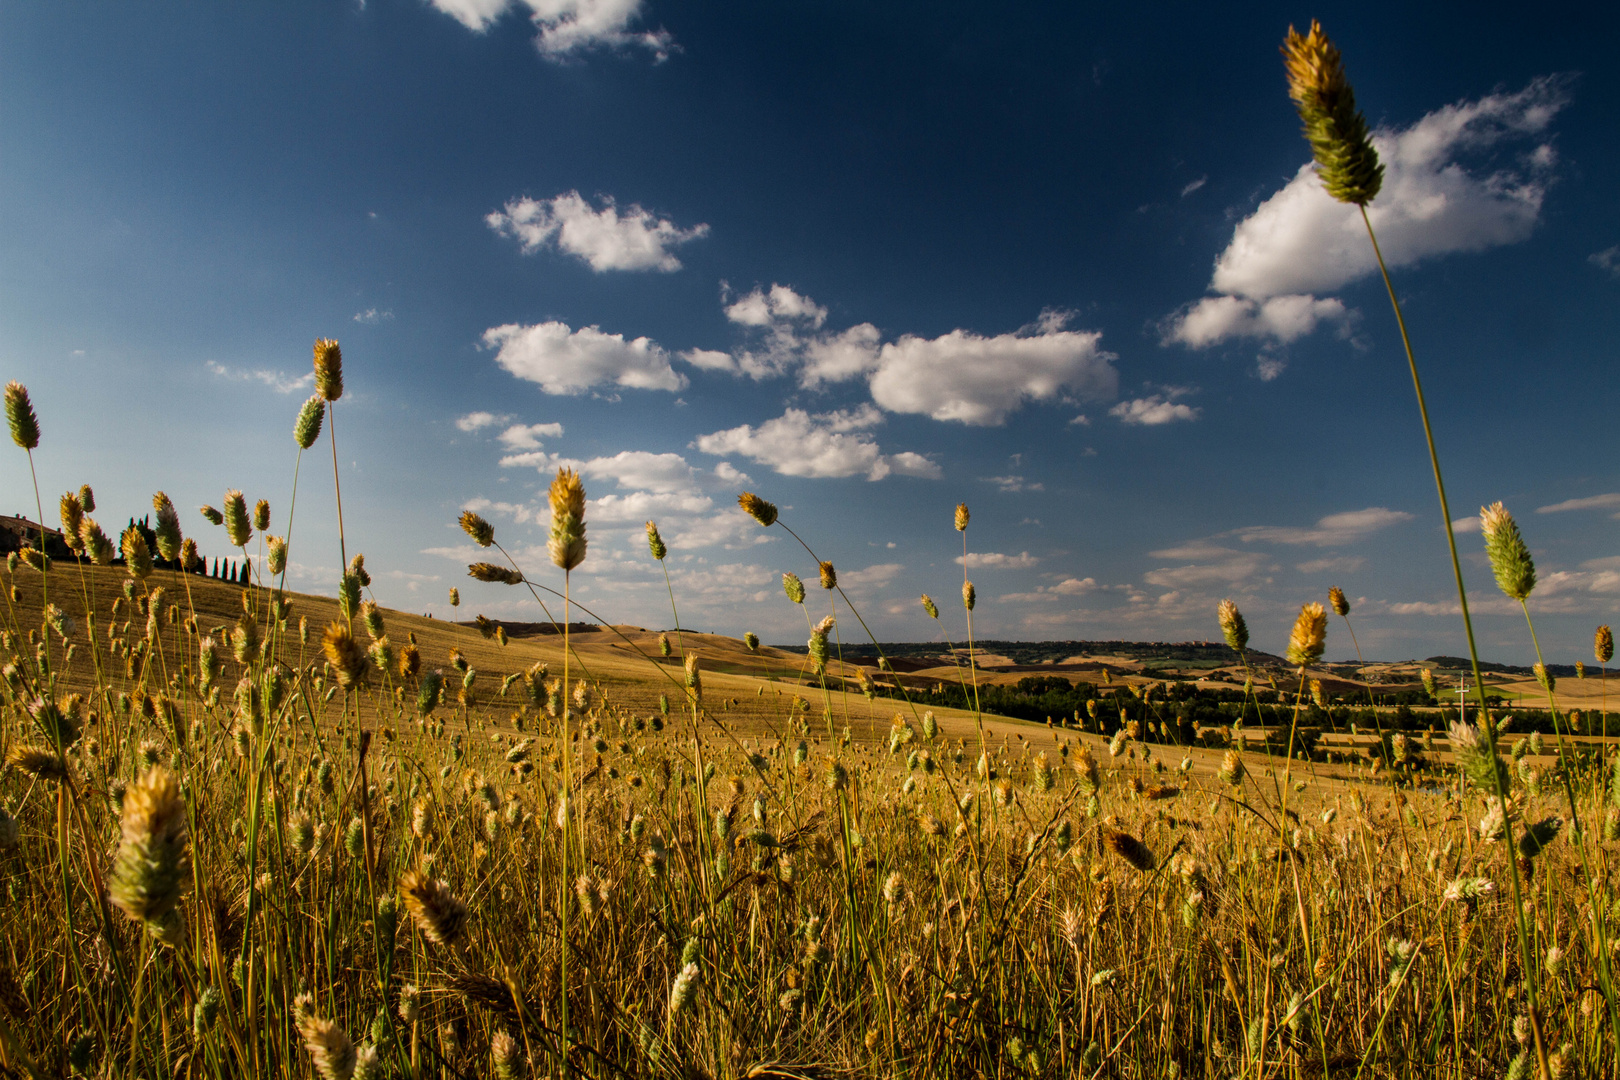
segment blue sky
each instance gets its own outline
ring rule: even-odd
[[[653,0],[350,0],[269,5],[6,5],[0,23],[0,369],[31,389],[46,431],[37,459],[45,497],[91,482],[106,526],[143,511],[158,488],[190,508],[236,487],[272,501],[281,534],[296,460],[290,435],[318,335],[342,341],[348,390],[335,415],[349,549],[365,551],[382,603],[445,615],[450,584],[490,617],[534,617],[511,592],[467,581],[458,510],[478,506],[528,569],[546,582],[544,484],[560,462],[585,473],[591,548],[575,589],[612,620],[667,626],[669,601],[641,534],[647,517],[661,524],[686,625],[796,642],[804,621],[780,594],[780,572],[813,569],[784,533],[762,532],[733,508],[745,486],[780,504],[887,640],[964,636],[959,606],[928,623],[917,594],[955,599],[963,574],[951,508],[965,500],[982,637],[1179,639],[1216,637],[1215,602],[1237,599],[1260,647],[1280,650],[1299,604],[1343,586],[1365,652],[1390,659],[1463,650],[1439,513],[1399,340],[1358,219],[1317,190],[1276,54],[1287,27],[1318,16],[1340,47],[1388,168],[1372,210],[1412,327],[1457,519],[1498,498],[1517,513],[1542,573],[1532,606],[1549,660],[1589,659],[1590,634],[1620,603],[1614,363],[1620,332],[1620,112],[1612,12],[1564,18],[1501,4],[1459,21],[1438,6],[1184,7],[1146,15],[1065,5],[674,5]],[[325,435],[303,462],[291,552],[297,588],[333,592],[339,560]],[[1487,656],[1529,659],[1524,620],[1491,590],[1475,533],[1460,535]],[[33,505],[21,456],[0,470],[7,513]],[[190,511],[182,520],[208,554],[226,554],[223,536]],[[1354,656],[1337,624],[1328,656]]]

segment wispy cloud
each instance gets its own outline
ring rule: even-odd
[[[1201,410],[1177,400],[1193,392],[1189,387],[1163,387],[1160,391],[1138,398],[1121,401],[1109,409],[1109,414],[1127,425],[1146,426],[1156,426],[1181,421],[1192,421],[1197,419]]]
[[[206,361],[206,367],[216,376],[235,381],[250,381],[260,383],[282,394],[289,394],[313,387],[313,371],[296,377],[279,370],[234,368],[214,361]]]
[[[1328,515],[1318,520],[1314,527],[1256,526],[1235,530],[1234,534],[1247,543],[1256,541],[1292,545],[1338,546],[1358,541],[1375,532],[1412,519],[1413,514],[1381,507],[1373,507],[1365,509]]]
[[[390,310],[380,310],[374,307],[357,313],[353,317],[353,321],[363,324],[372,325],[393,319],[395,314]]]
[[[1573,499],[1537,508],[1536,512],[1541,514],[1584,510],[1620,508],[1620,493],[1607,493],[1589,497]]]
[[[1038,564],[1040,560],[1026,551],[1016,555],[992,552],[973,552],[962,556],[958,556],[952,561],[969,569],[980,568],[1009,569],[1028,569]]]
[[[1186,184],[1180,191],[1180,196],[1184,198],[1192,194],[1202,188],[1207,183],[1208,179],[1206,174]]]

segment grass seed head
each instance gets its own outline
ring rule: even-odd
[[[85,548],[80,534],[84,518],[84,512],[81,502],[71,491],[61,496],[59,503],[59,510],[62,526],[63,539],[74,552],[82,552]]]
[[[805,597],[805,589],[801,579],[795,574],[791,572],[783,572],[783,585],[784,591],[790,601],[796,604],[803,604]]]
[[[1291,26],[1282,49],[1291,97],[1295,103],[1323,185],[1335,200],[1365,207],[1380,191],[1383,171],[1362,114],[1357,110],[1353,91],[1346,77],[1339,53],[1314,19],[1307,35],[1300,35]]]
[[[1350,611],[1350,605],[1342,589],[1336,586],[1330,588],[1329,595],[1330,606],[1335,614],[1341,617],[1346,617]]]
[[[186,804],[176,777],[163,767],[153,767],[125,791],[121,823],[122,841],[109,886],[112,902],[132,918],[157,928],[167,922],[179,903],[182,891],[190,877],[190,855]]]
[[[132,524],[126,528],[121,538],[121,547],[130,576],[144,580],[152,574],[154,567],[153,558],[144,536],[138,526]]]
[[[1139,840],[1127,833],[1116,830],[1110,830],[1105,834],[1104,842],[1108,850],[1128,863],[1137,870],[1144,873],[1152,871],[1156,865],[1156,860],[1152,852]]]
[[[1326,612],[1321,604],[1312,602],[1303,605],[1292,630],[1285,655],[1291,664],[1303,668],[1319,661],[1325,650],[1326,622]]]
[[[325,414],[325,400],[317,393],[308,399],[301,408],[295,423],[294,435],[296,443],[300,450],[308,450],[319,437]]]
[[[271,576],[279,576],[285,571],[287,564],[287,543],[283,538],[276,536],[266,536],[267,552],[267,567]]]
[[[271,509],[268,500],[260,499],[255,504],[253,522],[256,529],[260,532],[264,532],[269,528],[271,517]]]
[[[233,489],[226,492],[224,503],[223,519],[229,541],[232,546],[243,548],[247,545],[252,535],[251,524],[244,496],[240,490]]]
[[[324,1080],[352,1080],[356,1072],[357,1052],[353,1043],[345,1032],[334,1023],[317,1016],[307,1007],[297,1018],[298,1029],[318,1074]]]
[[[964,532],[968,526],[970,518],[969,509],[965,503],[958,503],[955,508],[954,517],[954,526],[957,531]]]
[[[445,882],[432,878],[421,869],[407,870],[400,880],[399,891],[407,910],[423,935],[435,944],[448,947],[454,945],[460,938],[464,930],[468,915],[467,907],[453,895]]]
[[[1532,556],[1520,533],[1513,515],[1499,501],[1481,509],[1480,520],[1487,555],[1500,590],[1510,598],[1521,602],[1528,598],[1536,584],[1536,573]]]
[[[566,571],[570,571],[582,563],[586,555],[585,494],[581,478],[574,470],[565,467],[559,469],[549,488],[548,494],[551,516],[550,534],[548,550],[554,564]]]
[[[962,590],[962,596],[965,608],[968,612],[972,612],[976,605],[976,590],[972,582],[969,581],[964,583]]]
[[[493,525],[472,510],[464,510],[459,518],[459,524],[463,531],[481,547],[490,547],[494,541]]]
[[[645,526],[650,553],[654,559],[660,561],[664,560],[667,554],[667,548],[654,521],[648,520]]]
[[[522,584],[525,579],[521,571],[485,562],[469,564],[468,570],[469,576],[481,582],[514,585]]]
[[[13,744],[7,754],[7,764],[39,779],[57,783],[65,781],[68,775],[66,765],[61,756],[51,749],[24,744]]]
[[[743,640],[746,648],[751,652],[758,652],[760,645],[760,640],[757,634],[751,631],[749,631],[744,634]]]
[[[1597,628],[1594,637],[1594,657],[1601,664],[1606,664],[1612,659],[1614,651],[1614,641],[1611,629],[1608,625],[1602,625]]]
[[[820,585],[825,590],[831,591],[837,587],[837,578],[836,571],[832,563],[828,561],[821,561],[819,565]]]
[[[937,606],[933,600],[927,593],[921,594],[921,602],[925,611],[931,619],[938,619],[939,615]]]
[[[351,689],[358,685],[365,675],[367,664],[366,652],[355,640],[348,626],[343,623],[333,621],[323,634],[322,647],[324,656],[336,672],[340,684],[346,689]]]
[[[316,339],[313,349],[313,366],[316,392],[325,402],[334,402],[343,396],[342,356],[339,342],[329,339]]]
[[[39,424],[26,388],[14,379],[7,384],[4,393],[6,413],[13,440],[19,447],[30,451],[38,446],[40,438]]]
[[[778,508],[773,504],[763,499],[751,492],[742,492],[738,498],[738,505],[746,513],[753,518],[763,527],[768,527],[776,522],[778,515]]]
[[[210,524],[217,526],[223,524],[224,518],[222,513],[213,506],[206,504],[198,508],[200,513]]]
[[[80,529],[81,546],[96,566],[110,566],[115,558],[115,550],[111,541],[93,519],[85,517]]]
[[[188,538],[182,542],[180,554],[180,564],[182,569],[188,573],[195,573],[201,568],[201,560],[195,540]],[[285,549],[283,545],[283,561],[285,558]]]
[[[1228,750],[1224,755],[1221,766],[1217,774],[1219,779],[1226,784],[1236,787],[1241,785],[1246,772],[1246,767],[1240,753],[1235,750]]]

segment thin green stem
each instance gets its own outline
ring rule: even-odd
[[[1360,210],[1396,319],[1409,367],[1436,485],[1444,532],[1446,537],[1479,701],[1481,722],[1493,756],[1497,753],[1495,724],[1491,720],[1466,593],[1440,462],[1412,345],[1402,311],[1366,209],[1362,204]],[[1521,881],[1516,861],[1509,854],[1508,861],[1523,970],[1527,973],[1533,970],[1533,953],[1524,912]],[[1533,979],[1525,978],[1525,988],[1538,1063],[1543,1076],[1551,1076],[1540,1020],[1536,987]],[[1497,796],[1506,808],[1508,794],[1499,770],[1493,769]],[[1508,820],[1507,829],[1511,840],[1513,827]]]

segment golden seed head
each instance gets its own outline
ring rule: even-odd
[[[466,906],[453,895],[445,882],[431,878],[421,870],[411,869],[400,878],[399,889],[407,910],[424,936],[437,945],[444,946],[454,945],[464,930],[468,914]]]
[[[954,518],[955,529],[960,532],[964,532],[968,526],[970,517],[969,510],[965,503],[958,503],[955,509]]]
[[[667,554],[667,548],[655,523],[649,519],[646,523],[646,531],[650,553],[654,559],[660,561],[664,560]]]
[[[269,573],[273,576],[279,576],[285,571],[287,563],[287,543],[283,538],[276,536],[266,536],[267,550],[267,562]]]
[[[165,923],[178,904],[182,892],[191,877],[187,809],[177,778],[161,766],[152,768],[125,792],[122,814],[122,841],[109,886],[111,901],[132,918],[156,926]]]
[[[502,583],[510,585],[522,584],[525,579],[521,572],[511,568],[485,562],[469,564],[468,571],[470,576],[477,580],[488,583]]]
[[[476,513],[470,510],[464,510],[460,516],[459,523],[464,532],[476,542],[480,547],[490,547],[494,540],[493,528],[486,520]]]
[[[1614,642],[1611,630],[1607,624],[1597,627],[1594,637],[1594,657],[1601,664],[1606,664],[1612,659],[1614,650]]]
[[[1346,617],[1350,610],[1350,605],[1342,589],[1336,586],[1329,589],[1329,595],[1330,605],[1334,613],[1341,617]]]
[[[115,556],[113,544],[93,519],[86,517],[81,524],[80,531],[81,547],[89,556],[94,564],[100,566],[110,566]]]
[[[1365,207],[1380,191],[1383,171],[1362,114],[1357,110],[1353,91],[1346,77],[1339,53],[1314,19],[1307,35],[1299,35],[1291,26],[1282,49],[1291,94],[1302,122],[1305,135],[1312,148],[1316,170],[1330,196],[1339,201]]]
[[[333,402],[341,398],[343,392],[342,355],[338,341],[327,339],[316,339],[313,360],[316,392],[324,401]]]
[[[1229,647],[1240,653],[1245,650],[1249,640],[1249,634],[1245,620],[1235,603],[1230,599],[1223,599],[1218,606],[1217,611],[1218,620],[1224,639]]]
[[[1105,834],[1104,842],[1108,850],[1125,861],[1140,872],[1150,872],[1156,867],[1156,860],[1152,852],[1143,843],[1127,833],[1116,830],[1110,830]]]
[[[120,546],[126,561],[126,565],[130,575],[135,578],[146,579],[153,572],[154,566],[152,556],[145,539],[138,526],[130,525],[122,534]]]
[[[776,522],[778,515],[778,508],[773,504],[763,499],[751,492],[744,492],[738,496],[738,504],[743,511],[753,518],[763,527],[768,527]]]
[[[1321,604],[1313,602],[1303,605],[1291,632],[1288,646],[1285,655],[1291,664],[1303,668],[1320,660],[1325,650],[1326,624],[1326,612]]]
[[[1320,679],[1316,678],[1309,679],[1309,687],[1312,700],[1315,706],[1320,709],[1325,708],[1325,697],[1322,683]]]
[[[1220,780],[1232,786],[1238,786],[1242,783],[1246,770],[1242,757],[1236,750],[1228,750],[1223,757],[1222,763],[1217,775]]]
[[[702,697],[702,688],[700,658],[697,652],[688,652],[685,657],[685,678],[687,687],[694,701],[700,701]]]
[[[253,523],[255,528],[262,533],[269,529],[271,514],[270,505],[266,499],[260,499],[255,503]]]
[[[965,608],[968,612],[972,612],[976,605],[976,589],[972,582],[969,581],[964,583],[962,590],[962,596]]]
[[[795,574],[791,572],[783,572],[783,585],[786,596],[795,604],[803,604],[805,597],[805,589],[801,579]]]
[[[13,744],[7,755],[7,764],[37,778],[58,783],[66,780],[68,774],[64,760],[53,750],[47,748],[23,744]]]
[[[1513,515],[1499,501],[1481,509],[1480,518],[1487,555],[1499,587],[1504,594],[1513,599],[1522,601],[1528,598],[1536,585],[1536,573],[1532,556],[1520,533]]]
[[[455,587],[450,587],[449,592],[449,602],[453,608],[459,607],[460,601],[459,589]]]
[[[222,513],[217,509],[210,505],[204,505],[199,507],[199,511],[204,518],[212,524],[216,526],[223,524],[224,518]]]
[[[1423,668],[1420,674],[1421,681],[1425,691],[1430,697],[1434,697],[1436,693],[1436,683],[1432,670],[1427,668]]]
[[[347,1034],[335,1024],[315,1015],[307,1003],[305,1008],[299,1010],[296,1019],[298,1029],[318,1074],[324,1080],[351,1080],[355,1076],[358,1052]]]
[[[4,392],[5,406],[8,421],[14,442],[22,449],[31,450],[38,446],[40,438],[39,424],[26,388],[14,379],[7,384]]]
[[[398,657],[398,671],[401,678],[406,679],[414,678],[420,672],[420,654],[418,648],[415,644],[407,644],[400,651]]]
[[[933,600],[927,593],[921,594],[921,602],[924,609],[930,618],[938,620],[939,615],[937,606]]]
[[[834,590],[837,586],[837,576],[836,571],[832,563],[827,561],[821,561],[819,565],[820,585],[825,590]]]
[[[308,450],[319,437],[325,414],[325,401],[320,394],[316,394],[308,399],[301,408],[295,423],[294,435],[296,443],[301,450]]]
[[[80,533],[84,517],[84,512],[81,502],[73,492],[62,494],[59,504],[63,538],[70,548],[76,552],[83,552],[84,546]]]
[[[1537,662],[1533,667],[1533,673],[1539,685],[1544,689],[1551,692],[1555,689],[1556,680],[1554,675],[1548,671],[1543,663]]]
[[[245,548],[251,538],[251,524],[244,496],[241,491],[233,489],[226,492],[222,519],[226,529],[229,542],[233,546]]]
[[[550,537],[548,541],[548,551],[555,565],[566,571],[570,571],[582,563],[586,554],[585,494],[581,478],[574,470],[565,467],[560,469],[551,484],[548,493],[551,515]]]
[[[172,562],[177,560],[183,539],[178,516],[175,506],[166,494],[160,491],[154,494],[152,501],[156,515],[155,534],[159,556],[166,561]]]
[[[322,647],[325,658],[335,671],[341,685],[346,689],[354,688],[364,677],[367,663],[365,650],[355,640],[347,625],[336,621],[331,623],[323,634]]]

